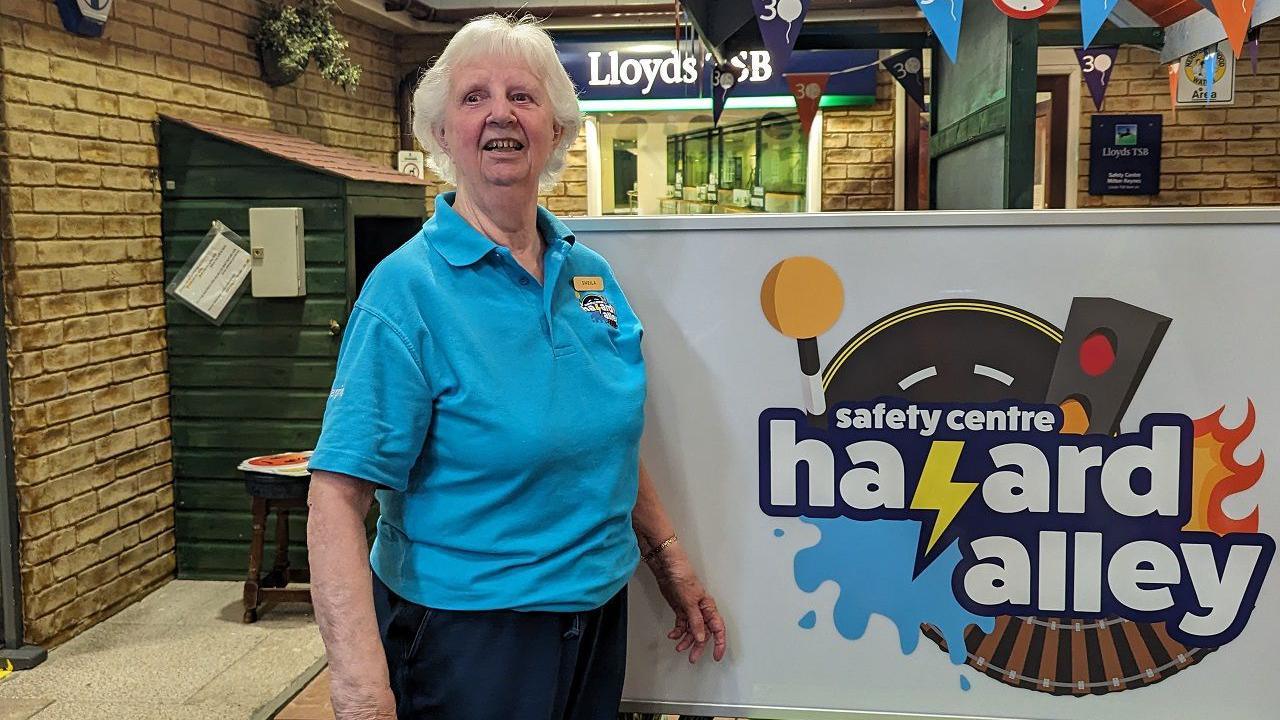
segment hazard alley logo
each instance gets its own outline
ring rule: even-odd
[[[833,270],[815,258],[788,258],[773,269],[760,292],[765,319],[798,342],[804,407],[765,409],[759,416],[759,505],[767,516],[801,518],[823,533],[818,545],[798,551],[795,562],[797,585],[811,593],[826,579],[841,584],[834,625],[850,640],[860,636],[871,613],[883,614],[897,625],[907,653],[922,633],[959,661],[1014,686],[1060,695],[1097,694],[1150,685],[1197,662],[1244,631],[1276,549],[1273,538],[1258,531],[1258,508],[1242,519],[1225,514],[1223,501],[1260,481],[1264,458],[1240,464],[1235,453],[1255,425],[1252,402],[1238,428],[1225,427],[1221,410],[1196,420],[1180,412],[1149,414],[1120,429],[1126,411],[1172,319],[1110,298],[1075,298],[1062,329],[1017,307],[981,300],[947,300],[904,308],[873,322],[849,340],[821,372],[815,338],[832,327],[842,311],[843,289]],[[878,590],[859,591],[854,577]]]

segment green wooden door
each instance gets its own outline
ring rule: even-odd
[[[342,180],[177,124],[161,123],[165,281],[171,280],[216,219],[248,241],[248,209],[259,206],[300,206],[304,213],[307,296],[299,298],[255,298],[246,290],[222,326],[213,325],[171,297],[166,298],[176,505],[176,547],[180,578],[243,578],[247,570],[247,550],[251,531],[250,500],[236,466],[244,457],[314,446],[336,361],[339,339],[330,332],[330,320],[345,324],[347,309],[347,211]],[[305,517],[290,517],[293,562],[305,566]]]

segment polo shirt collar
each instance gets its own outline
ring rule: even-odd
[[[462,267],[474,264],[498,246],[465,221],[452,207],[456,192],[452,191],[439,194],[435,199],[435,211],[426,228],[429,243],[451,266]],[[575,242],[575,237],[567,226],[544,207],[537,206],[537,229],[548,248],[553,248],[563,243],[570,246]]]

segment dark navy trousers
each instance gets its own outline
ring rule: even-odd
[[[585,612],[456,611],[427,608],[402,598],[373,574],[375,608],[399,720],[616,720],[623,684],[626,650],[627,597],[625,587],[604,606]]]

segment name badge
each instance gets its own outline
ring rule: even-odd
[[[573,277],[573,289],[578,292],[603,291],[604,287],[603,278],[599,276],[577,276]]]

